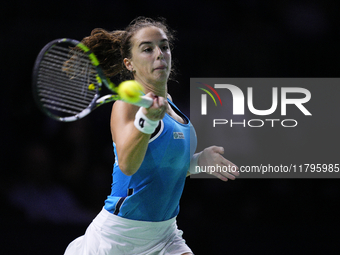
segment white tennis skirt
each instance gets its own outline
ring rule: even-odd
[[[180,255],[187,252],[192,252],[190,248],[186,245],[185,241],[182,237],[183,232],[177,228],[176,217],[166,221],[158,222],[137,221],[123,218],[110,213],[103,208],[101,212],[96,217],[88,227],[85,234],[71,242],[63,255],[152,255]]]

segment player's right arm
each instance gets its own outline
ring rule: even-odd
[[[145,134],[137,129],[134,124],[135,116],[140,107],[138,107],[121,101],[117,101],[113,104],[111,116],[111,132],[113,141],[115,144],[119,163],[119,167],[123,173],[129,176],[136,173],[143,161],[151,134]],[[153,105],[147,109],[143,109],[144,114],[151,120],[159,120],[164,117],[167,107],[167,102],[163,97],[158,97],[151,93],[146,94],[153,99]]]

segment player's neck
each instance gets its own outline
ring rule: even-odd
[[[166,98],[167,96],[167,84],[158,84],[156,85],[144,84],[144,87],[146,91],[146,93],[151,92],[153,92],[155,95]]]

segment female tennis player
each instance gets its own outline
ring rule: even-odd
[[[102,29],[94,29],[89,37],[84,38],[82,42],[86,45],[97,55],[106,75],[111,76],[122,74],[129,79],[134,79],[142,84],[148,97],[153,98],[153,104],[148,108],[142,108],[120,101],[113,103],[111,119],[111,129],[115,158],[113,173],[112,191],[108,197],[102,210],[88,227],[85,234],[71,242],[66,250],[65,255],[86,255],[105,254],[109,255],[126,254],[151,255],[158,254],[173,254],[184,255],[193,254],[182,237],[182,231],[177,228],[176,217],[179,212],[179,201],[181,197],[186,177],[190,174],[190,160],[193,165],[207,166],[218,164],[238,168],[222,156],[224,148],[215,146],[210,147],[199,153],[192,155],[196,148],[195,132],[189,120],[173,103],[167,93],[167,82],[172,71],[171,50],[173,39],[173,34],[163,21],[157,21],[147,18],[137,18],[125,30],[109,32]],[[214,173],[222,180],[234,179],[239,175],[236,170],[234,173]]]

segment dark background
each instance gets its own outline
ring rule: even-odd
[[[263,1],[257,0],[229,1],[196,1],[191,3],[182,1],[92,1],[25,1],[14,0],[1,2],[1,28],[0,32],[2,93],[1,106],[1,148],[0,197],[1,205],[0,226],[1,254],[62,254],[69,242],[82,234],[95,215],[101,210],[104,201],[110,190],[113,156],[109,125],[110,105],[103,106],[84,119],[73,123],[58,123],[45,117],[34,104],[31,91],[31,74],[35,58],[42,47],[55,38],[68,37],[80,40],[89,34],[93,28],[100,27],[111,30],[124,28],[136,16],[165,17],[171,27],[177,31],[178,40],[173,51],[178,72],[177,81],[169,83],[169,91],[178,106],[189,116],[189,77],[338,77],[339,67],[339,4],[335,1]],[[196,254],[336,254],[338,209],[336,210],[340,196],[339,179],[241,179],[227,183],[217,180],[188,179],[181,202],[181,212],[178,218],[178,227],[184,230],[184,238]],[[231,160],[241,166],[245,153],[240,149]],[[327,147],[323,150],[335,151],[339,148]],[[335,119],[340,109],[333,109]]]

